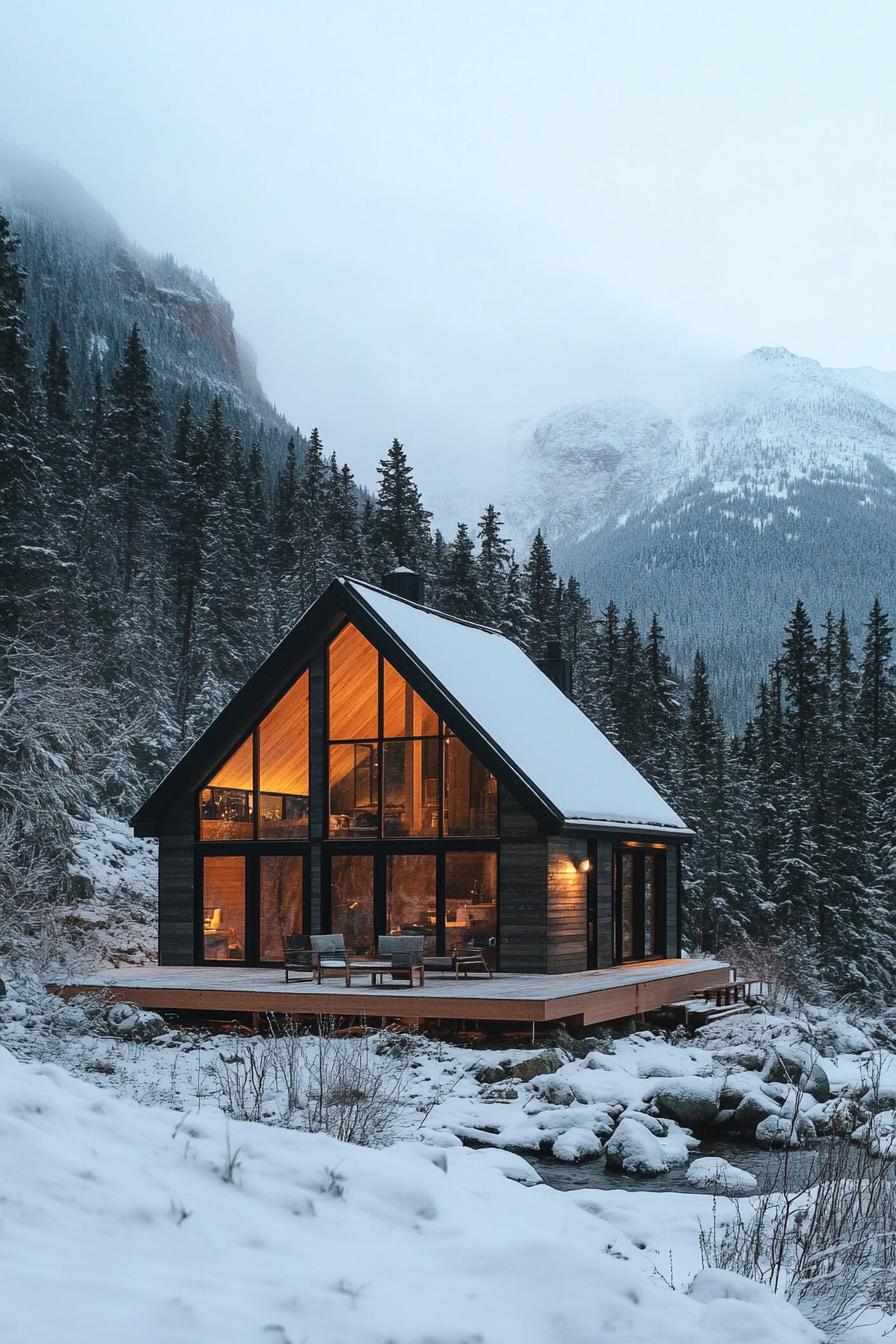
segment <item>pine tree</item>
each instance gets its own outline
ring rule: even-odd
[[[465,523],[458,523],[455,539],[447,548],[440,585],[440,609],[457,616],[473,621],[481,621],[486,614],[479,590],[479,572],[474,551],[474,543]]]
[[[151,369],[138,326],[134,322],[112,385],[112,402],[108,427],[111,484],[115,491],[121,542],[120,572],[123,595],[128,595],[134,583],[141,555],[149,552],[147,541],[159,519],[164,473],[161,460],[159,410],[153,392]]]
[[[557,581],[549,549],[539,528],[532,543],[528,559],[523,570],[523,588],[529,611],[528,650],[533,658],[543,657],[547,640],[558,636]]]
[[[421,573],[426,573],[430,544],[429,526],[432,515],[425,509],[403,446],[396,438],[386,456],[380,463],[377,469],[380,480],[376,501],[376,523],[380,541],[388,556],[388,563],[393,566],[405,566]]]
[[[483,619],[489,625],[497,627],[503,618],[511,559],[511,547],[504,534],[500,512],[490,503],[481,516],[478,527],[479,553],[478,562],[479,588],[483,610]]]

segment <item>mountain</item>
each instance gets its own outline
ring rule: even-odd
[[[844,606],[856,633],[876,593],[893,609],[896,587],[896,374],[870,369],[832,369],[778,347],[764,347],[734,363],[713,386],[671,408],[641,400],[607,400],[567,407],[517,430],[513,466],[505,506],[517,540],[541,527],[560,571],[577,574],[597,606],[612,598],[645,621],[657,610],[676,656],[689,658],[698,647],[707,655],[725,711],[737,722],[749,712],[756,681],[774,655],[780,628],[800,595],[816,619]]]
[[[74,400],[87,402],[96,367],[114,369],[130,326],[137,321],[152,362],[156,394],[167,422],[171,425],[187,386],[202,413],[217,394],[224,404],[228,420],[248,438],[257,434],[278,452],[291,428],[265,397],[257,376],[254,351],[235,329],[232,309],[209,277],[166,256],[153,256],[127,240],[117,223],[77,180],[63,170],[0,141],[0,211],[7,215],[19,240],[19,261],[28,274],[26,317],[36,363],[46,348],[51,321],[56,320],[70,353]]]

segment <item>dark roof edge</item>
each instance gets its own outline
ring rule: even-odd
[[[372,633],[404,676],[403,662],[415,681],[430,689],[435,708],[459,734],[470,739],[467,744],[506,785],[543,824],[560,831],[564,820],[561,812],[419,660],[364,597],[362,589],[367,588],[435,616],[506,638],[498,632],[414,603],[359,580],[338,577],[318,597],[156,787],[130,820],[136,835],[156,835],[155,823],[180,796],[201,786],[214,751],[214,761],[225,757],[303,667],[308,645],[322,633],[327,623],[341,613],[356,623],[363,633]]]
[[[694,839],[697,832],[687,827],[674,827],[659,823],[631,822],[593,818],[564,818],[563,831],[585,831],[593,833],[611,832],[644,834],[686,840]]]

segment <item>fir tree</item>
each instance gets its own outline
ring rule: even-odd
[[[404,566],[425,574],[430,545],[429,525],[432,515],[425,509],[403,446],[396,438],[377,468],[380,481],[376,501],[376,519],[379,538],[393,566]]]

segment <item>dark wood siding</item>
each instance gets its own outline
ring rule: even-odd
[[[194,959],[194,825],[193,799],[189,797],[166,814],[160,827],[158,880],[159,962],[164,965],[190,965]]]
[[[547,960],[546,969],[551,973],[566,973],[587,970],[587,873],[579,869],[588,856],[588,837],[554,836],[547,839],[547,915],[546,920]]]
[[[500,934],[500,970],[507,972],[543,973],[547,971],[547,909],[546,882],[547,842],[545,836],[529,840],[509,840],[501,844],[499,864]]]
[[[613,841],[607,837],[599,837],[596,846],[596,891],[597,913],[597,968],[612,966],[615,959],[614,936],[613,848]]]
[[[679,845],[668,845],[666,853],[666,880],[665,884],[666,922],[666,955],[670,957],[681,956],[679,918]]]

